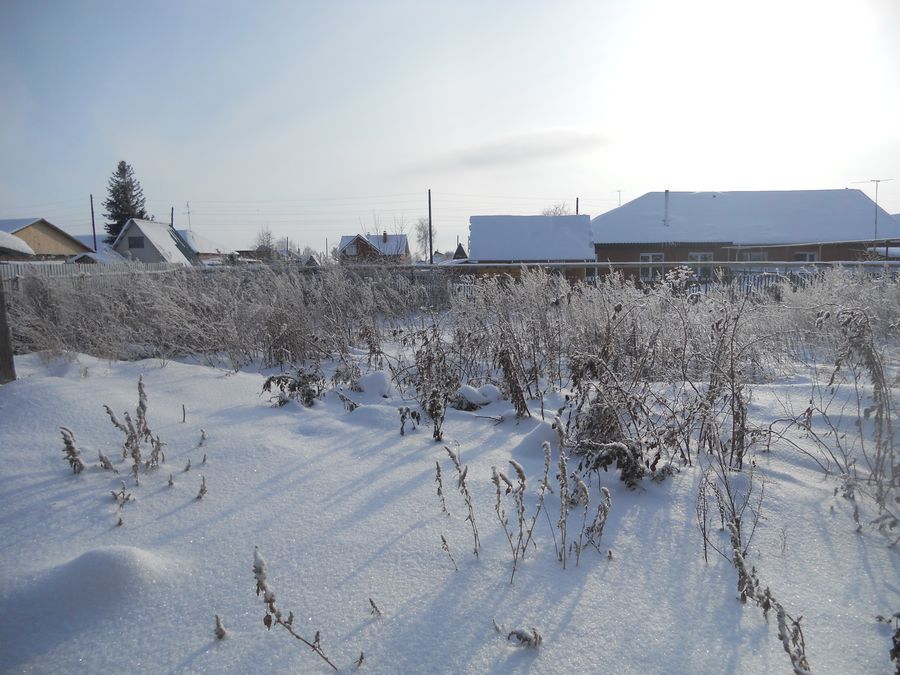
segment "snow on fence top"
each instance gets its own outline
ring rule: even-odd
[[[591,238],[590,217],[586,215],[548,216],[474,216],[470,217],[469,261],[592,261],[596,259]]]
[[[592,219],[593,242],[601,244],[649,243],[658,242],[726,242],[741,245],[753,245],[828,242],[868,241],[875,238],[875,204],[860,189],[832,190],[697,192],[652,192]],[[882,209],[878,208],[878,239],[900,237],[900,224]]]

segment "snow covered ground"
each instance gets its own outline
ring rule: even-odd
[[[541,443],[549,440],[558,459],[557,435],[541,417],[516,422],[510,401],[495,401],[477,413],[449,410],[444,426],[445,441],[459,451],[467,472],[483,546],[476,560],[465,510],[446,451],[425,426],[400,436],[397,407],[411,403],[391,394],[344,392],[362,406],[349,413],[333,390],[309,409],[294,403],[275,409],[260,392],[265,375],[171,362],[107,362],[88,357],[49,361],[30,355],[16,358],[20,379],[0,389],[0,670],[48,673],[97,672],[330,672],[328,665],[277,625],[267,632],[251,569],[256,545],[268,562],[268,581],[283,611],[295,613],[294,630],[311,640],[319,630],[323,649],[342,671],[352,671],[362,651],[362,671],[385,673],[458,672],[758,673],[791,671],[772,616],[737,599],[737,574],[730,562],[713,553],[705,564],[694,511],[701,470],[689,467],[660,485],[647,481],[631,492],[611,473],[600,475],[613,500],[600,551],[589,548],[564,570],[556,558],[552,529],[543,515],[536,528],[536,544],[509,584],[511,554],[495,513],[491,466],[508,471],[511,458],[522,464],[528,476],[531,510],[543,463]],[[801,616],[812,672],[845,673],[891,672],[890,629],[873,618],[900,610],[898,550],[870,527],[857,534],[847,501],[834,495],[835,479],[825,477],[805,455],[781,448],[754,456],[765,485],[761,519],[747,558],[792,616]],[[147,388],[149,426],[165,443],[166,464],[142,474],[136,487],[121,453],[122,433],[112,426],[103,408],[135,411],[139,375]],[[782,416],[781,400],[803,408],[809,389],[801,376],[764,388],[755,386],[750,416],[766,421]],[[88,468],[75,476],[63,458],[60,425],[72,429]],[[506,639],[510,630],[535,627],[545,638],[538,650],[518,646]],[[436,460],[441,463],[450,517],[442,513],[434,484]],[[123,481],[134,499],[118,508],[111,495]],[[98,449],[110,457],[121,475],[103,471],[97,464]],[[216,613],[228,631],[224,641],[213,636]],[[558,519],[558,496],[549,495],[549,520]],[[581,526],[580,508],[569,517],[570,534]],[[444,534],[459,570],[440,548]],[[196,499],[204,475],[209,493]],[[599,487],[594,480],[590,496],[596,505]]]

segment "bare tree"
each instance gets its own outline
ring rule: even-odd
[[[267,227],[263,227],[259,231],[254,242],[253,247],[254,251],[264,257],[270,257],[273,255],[275,248],[275,242],[272,232]]]
[[[541,213],[542,216],[560,216],[571,215],[571,211],[565,202],[563,202],[544,209]]]
[[[326,258],[325,254],[319,252],[307,245],[303,249],[300,255],[302,261],[307,262],[311,256],[318,264],[323,264]]]
[[[406,220],[405,216],[402,215],[398,216],[394,215],[393,219],[392,234],[402,235],[407,233],[409,225]]]
[[[415,228],[415,239],[417,247],[417,253],[423,258],[427,257],[429,250],[429,223],[428,218],[420,217],[416,223]],[[432,224],[431,231],[431,237],[432,241],[436,237],[437,231]]]

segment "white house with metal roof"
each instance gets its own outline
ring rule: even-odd
[[[167,223],[137,219],[129,219],[111,245],[113,250],[127,259],[148,263],[162,262],[175,264],[192,265],[195,258],[194,253],[171,226]]]
[[[883,246],[900,241],[900,224],[862,192],[855,189],[818,190],[705,192],[651,192],[593,219],[591,226],[597,259],[602,262],[638,262],[659,265],[672,262],[755,261],[809,262],[855,260],[868,257],[868,249],[877,243]],[[648,267],[640,273],[644,276],[651,274]]]
[[[553,269],[553,263],[572,263],[595,262],[594,251],[591,238],[591,224],[589,215],[574,215],[552,216],[481,215],[469,217],[469,242],[468,263],[548,263],[548,268]],[[584,278],[588,269],[568,266],[566,270],[567,277]],[[498,268],[514,275],[518,273],[514,268]],[[496,271],[488,267],[490,273]]]

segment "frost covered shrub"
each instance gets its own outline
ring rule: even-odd
[[[21,282],[21,291],[10,294],[10,316],[17,351],[74,351],[115,359],[160,358],[191,355],[217,362],[223,358],[236,369],[256,360],[272,366],[340,353],[359,338],[358,326],[388,324],[417,310],[427,296],[425,289],[397,272],[386,270],[323,269],[311,272],[288,266],[253,268],[231,268],[209,272],[192,269],[155,274],[137,272],[106,276],[96,283],[28,277]]]
[[[297,370],[296,375],[281,374],[273,375],[267,378],[262,387],[262,391],[273,394],[270,399],[276,407],[285,405],[291,400],[297,400],[307,407],[311,407],[316,399],[320,397],[325,390],[325,379],[317,366],[307,371],[302,367]]]
[[[412,332],[403,338],[403,344],[412,349],[412,363],[400,368],[395,377],[400,387],[409,386],[414,389],[416,398],[423,412],[433,421],[433,438],[439,442],[443,437],[442,427],[447,408],[451,398],[459,388],[458,371],[453,365],[448,347],[437,325],[432,325],[430,328]],[[401,419],[401,430],[406,419]]]

